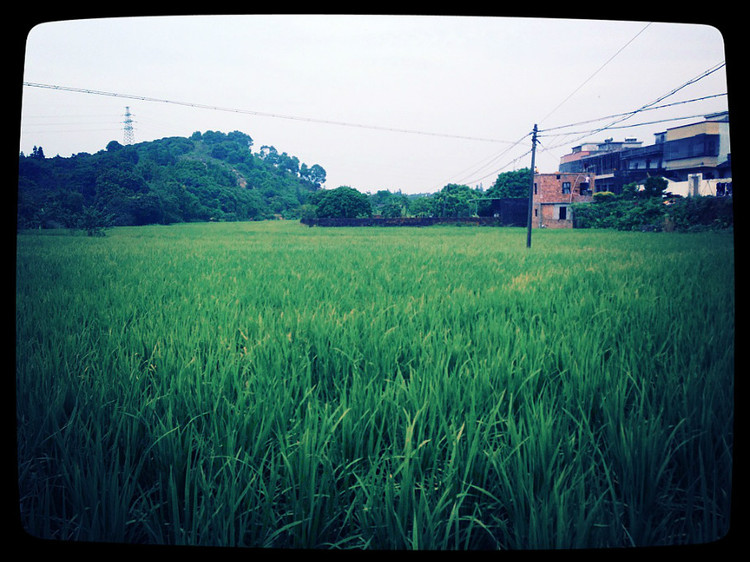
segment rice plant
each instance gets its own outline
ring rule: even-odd
[[[523,228],[325,229],[281,221],[117,228],[98,238],[46,232],[22,233],[17,238],[16,301],[16,396],[20,519],[30,536],[71,541],[282,548],[447,550],[593,548],[705,543],[724,538],[730,526],[734,412],[734,259],[732,234],[719,232],[685,234],[595,231],[539,231],[528,250]]]

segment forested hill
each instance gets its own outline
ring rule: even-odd
[[[94,154],[82,153],[68,157],[45,158],[42,148],[35,148],[31,155],[20,154],[18,189],[18,228],[55,227],[74,228],[91,221],[113,226],[174,223],[192,221],[265,219],[274,217],[297,218],[309,195],[320,189],[325,180],[325,171],[320,165],[300,163],[298,158],[264,145],[254,153],[252,137],[238,131],[227,133],[209,131],[204,133],[196,132],[190,138],[174,137],[124,146],[113,140],[105,149]]]

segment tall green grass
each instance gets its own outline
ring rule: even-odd
[[[734,259],[731,233],[630,233],[603,231],[537,231],[528,250],[523,229],[436,227],[421,229],[325,229],[282,222],[205,224],[112,229],[105,238],[34,233],[17,236],[16,371],[20,517],[32,536],[64,540],[263,547],[407,549],[520,549],[587,548],[704,543],[720,539],[729,531],[733,449]]]

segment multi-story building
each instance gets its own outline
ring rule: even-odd
[[[562,156],[560,162],[560,166],[559,168],[561,172],[578,172],[583,171],[582,159],[592,155],[599,151],[599,143],[592,143],[583,144],[573,147],[570,153]]]
[[[573,224],[572,211],[571,207],[573,203],[590,202],[595,189],[593,177],[581,172],[566,173],[558,172],[559,173],[534,174],[534,180],[532,206],[532,226],[543,228],[571,228]]]
[[[676,181],[686,180],[690,174],[702,173],[704,177],[718,178],[720,173],[726,173],[727,169],[722,172],[721,165],[728,161],[730,153],[729,132],[729,120],[727,112],[705,116],[705,121],[673,128],[666,131],[664,142],[664,167],[667,177]]]
[[[596,177],[597,190],[620,193],[625,184],[642,182],[649,176],[665,177],[671,184],[699,183],[704,186],[696,193],[717,195],[731,193],[731,155],[729,139],[729,122],[728,111],[706,115],[703,121],[668,129],[655,135],[654,145],[643,146],[635,139],[626,139],[622,142],[613,142],[611,138],[600,144],[590,143],[573,148],[571,152],[561,158],[560,172],[582,172]]]
[[[620,160],[619,181],[619,187],[628,183],[642,181],[651,175],[663,175],[664,171],[664,132],[655,135],[655,144],[623,151]]]
[[[573,172],[584,173],[597,178],[598,191],[611,191],[618,194],[624,184],[621,172],[623,168],[621,162],[622,155],[631,150],[637,150],[643,143],[635,138],[627,138],[622,141],[615,141],[611,138],[601,143],[588,143],[573,148],[571,153],[561,158],[560,171],[569,173]]]
[[[573,226],[572,203],[592,202],[594,192],[608,191],[620,194],[624,185],[641,182],[652,176],[667,178],[669,185],[667,192],[684,195],[732,195],[728,112],[705,115],[705,121],[668,129],[655,135],[655,144],[644,146],[634,137],[618,142],[608,139],[601,143],[588,143],[574,147],[571,152],[561,158],[560,171],[555,173],[534,174],[534,187],[532,224],[536,227],[568,228]]]

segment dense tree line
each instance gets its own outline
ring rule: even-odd
[[[451,183],[434,193],[408,195],[385,190],[365,194],[350,186],[323,189],[327,172],[318,164],[308,166],[297,158],[266,144],[253,153],[253,139],[243,132],[195,132],[190,138],[172,137],[126,146],[114,141],[95,154],[82,153],[66,158],[46,158],[42,147],[35,147],[30,155],[19,156],[17,228],[79,228],[96,235],[105,226],[160,224],[196,221],[263,220],[273,218],[447,217],[492,216],[491,198],[526,198],[532,175],[528,168],[499,174],[488,190]],[[665,181],[651,177],[639,192],[634,184],[626,187],[621,195],[597,193],[592,204],[573,205],[576,228],[658,229],[673,228],[678,230],[725,227],[733,223],[731,198],[694,198],[664,201]]]
[[[593,203],[579,203],[573,205],[574,224],[576,228],[607,228],[619,230],[680,231],[695,231],[713,229],[723,229],[733,226],[733,201],[731,197],[664,197],[664,192],[668,185],[664,178],[650,177],[639,187],[635,182],[624,186],[622,193],[618,195],[610,192],[600,192],[593,195]]]
[[[260,220],[276,217],[297,218],[310,195],[321,189],[326,177],[325,171],[318,163],[310,166],[293,157],[265,145],[257,154],[252,151],[253,139],[240,131],[227,133],[209,131],[194,133],[190,138],[176,137],[124,146],[113,140],[105,149],[94,154],[82,153],[66,158],[46,158],[41,147],[35,147],[31,155],[19,156],[18,207],[17,219],[19,228],[55,227],[70,228],[87,228],[94,223],[103,226],[159,224],[194,221],[225,220]]]
[[[363,194],[350,187],[341,187],[334,190],[322,190],[311,195],[301,214],[302,218],[361,218],[375,216],[387,218],[410,217],[457,218],[474,216],[485,217],[492,216],[491,199],[526,199],[532,176],[529,168],[500,173],[491,187],[485,190],[458,184],[449,184],[433,194],[408,195],[381,189],[373,194]],[[593,203],[579,203],[572,206],[575,228],[609,228],[621,230],[666,230],[689,231],[727,228],[733,225],[733,203],[731,197],[691,197],[687,198],[663,197],[668,183],[662,178],[653,177],[646,180],[643,185],[630,184],[624,187],[622,194],[603,192],[595,194]]]
[[[266,145],[253,153],[253,139],[244,132],[196,132],[188,138],[172,137],[125,146],[113,141],[96,154],[80,153],[67,158],[45,156],[42,147],[35,147],[30,155],[20,154],[19,164],[17,228],[81,228],[92,234],[104,227],[200,221],[262,220],[272,218],[403,216],[439,217],[460,217],[488,213],[487,197],[525,197],[529,179],[528,170],[500,174],[492,187],[486,191],[450,183],[437,193],[412,195],[384,190],[365,194],[352,187],[342,186],[335,189],[322,189],[327,174],[320,165],[303,163],[296,157]]]
[[[493,184],[487,191],[460,184],[448,184],[436,193],[407,195],[397,191],[379,190],[372,194],[363,194],[351,187],[343,186],[336,189],[318,192],[311,195],[301,214],[302,218],[358,218],[374,216],[381,216],[386,218],[411,217],[447,217],[452,218],[477,216],[491,216],[492,212],[490,198],[527,198],[531,175],[529,169],[500,173]]]

